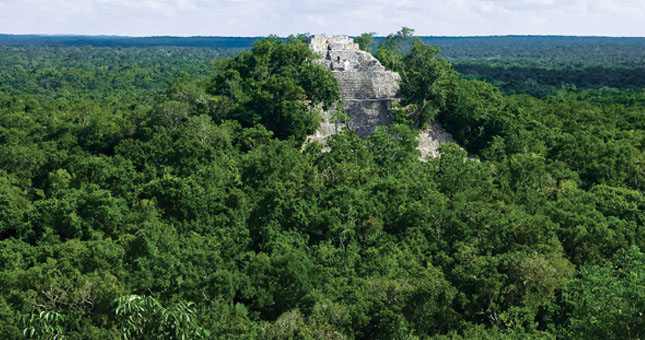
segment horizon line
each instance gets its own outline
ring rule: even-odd
[[[31,36],[56,38],[57,37],[80,37],[103,38],[239,38],[254,39],[272,36],[276,36],[279,38],[286,38],[290,36],[283,36],[270,34],[268,35],[246,36],[218,35],[143,35],[139,36],[135,35],[122,35],[100,34],[75,34],[57,33],[53,34],[45,33],[22,33],[18,34],[12,33],[4,33],[0,32],[0,36],[11,36],[26,37]],[[490,35],[417,35],[417,37],[424,38],[483,38],[506,37],[542,37],[546,38],[551,37],[592,38],[645,38],[645,36],[622,36],[600,35],[577,35],[555,34],[494,34]],[[314,34],[308,32],[304,33],[298,33],[292,35],[304,34],[309,36],[318,35],[344,35],[350,37],[356,37],[359,35],[339,34],[334,34],[320,33]],[[388,37],[385,35],[374,35],[375,38],[383,38]]]

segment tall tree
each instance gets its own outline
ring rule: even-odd
[[[214,95],[227,98],[224,105],[231,105],[233,109],[225,118],[238,120],[244,127],[250,127],[260,123],[273,132],[275,136],[281,139],[293,138],[297,143],[302,143],[306,136],[315,132],[320,122],[319,105],[328,108],[340,98],[340,90],[337,82],[331,71],[311,61],[316,57],[306,44],[300,39],[281,40],[276,37],[270,37],[257,41],[251,50],[243,53],[237,57],[219,64],[219,71],[209,86],[209,92]]]

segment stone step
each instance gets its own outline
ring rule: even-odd
[[[314,51],[323,58],[317,60],[317,62],[334,71],[372,72],[375,71],[385,72],[387,70],[372,55],[363,51],[352,50],[332,51]]]
[[[397,73],[389,72],[333,72],[338,80],[341,90],[341,97],[344,99],[351,99],[362,98],[366,99],[373,98],[388,98],[397,97],[399,88],[399,77]]]

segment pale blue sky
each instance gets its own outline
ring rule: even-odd
[[[27,34],[69,34],[149,36],[154,35],[190,36],[195,35],[253,36],[273,34],[283,36],[296,33],[358,34],[364,32],[375,32],[382,36],[395,31],[402,26],[413,27],[418,35],[486,35],[531,34],[628,36],[645,36],[645,0],[400,0],[396,1],[380,0],[217,0],[212,1],[202,0],[0,0],[0,33]]]

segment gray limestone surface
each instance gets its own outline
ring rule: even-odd
[[[389,107],[393,101],[398,100],[399,82],[400,76],[396,73],[385,69],[371,54],[359,49],[357,44],[350,38],[346,36],[333,36],[317,35],[311,37],[309,41],[310,48],[321,57],[316,62],[330,69],[338,80],[341,90],[341,97],[345,111],[350,119],[347,126],[356,132],[359,137],[366,138],[379,126],[392,124],[393,118]],[[344,123],[339,124],[331,121],[331,114],[323,114],[323,121],[317,133],[307,139],[323,142],[325,138],[341,129]]]
[[[333,112],[322,112],[323,120],[318,130],[315,134],[308,137],[307,141],[318,141],[324,144],[326,137],[338,132],[345,126],[356,132],[359,137],[366,138],[370,136],[378,126],[391,124],[393,120],[393,115],[390,109],[392,102],[400,100],[399,91],[400,76],[396,73],[388,70],[375,58],[370,53],[360,50],[357,44],[347,36],[337,36],[315,35],[309,38],[309,47],[321,57],[316,62],[331,69],[338,81],[341,91],[341,97],[344,109],[350,119],[347,123],[333,121]],[[423,160],[427,156],[437,157],[436,150],[440,144],[454,141],[451,135],[444,131],[438,123],[432,123],[429,129],[420,132],[418,139]]]
[[[428,128],[421,131],[417,137],[419,144],[418,148],[421,153],[420,160],[425,160],[429,156],[433,158],[441,157],[440,156],[437,150],[441,144],[448,143],[455,143],[456,141],[452,135],[444,130],[439,122],[435,121],[430,123]]]

